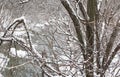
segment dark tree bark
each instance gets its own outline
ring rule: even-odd
[[[97,9],[97,4],[96,0],[88,0],[87,5],[87,12],[86,14],[85,10],[82,4],[79,0],[75,0],[78,2],[79,6],[80,9],[86,22],[86,29],[87,43],[87,47],[85,52],[83,52],[84,61],[87,61],[87,63],[85,63],[85,69],[86,77],[93,77],[93,57],[94,59],[93,55],[94,45],[93,47],[94,41],[94,33],[93,31],[95,23],[93,22],[97,20],[97,13],[96,15],[97,11],[96,13]],[[76,30],[76,32],[78,39],[83,46],[84,46],[82,35],[82,33],[80,29],[80,22],[76,16],[75,12],[74,11],[70,5],[70,3],[66,0],[61,0],[61,2],[65,8],[68,12],[73,22],[74,26]],[[88,15],[90,19],[88,21],[87,17],[87,13]],[[94,23],[89,23],[92,22]]]
[[[86,77],[94,77],[93,73],[93,69],[94,61],[93,63],[94,57],[94,52],[93,54],[94,48],[94,29],[95,23],[97,20],[97,4],[96,0],[88,0],[87,3],[87,13],[89,17],[89,21],[86,25],[86,30],[87,42],[87,46],[85,60],[86,62],[88,60],[87,64],[85,66],[85,71],[86,69],[85,73],[86,71]],[[93,23],[88,23],[91,22]]]

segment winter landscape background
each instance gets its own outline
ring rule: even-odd
[[[0,77],[119,77],[120,75],[120,39],[120,1],[118,0],[0,0]]]

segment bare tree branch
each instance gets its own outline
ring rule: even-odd
[[[102,63],[103,69],[109,57],[113,47],[115,40],[116,36],[117,38],[118,33],[120,30],[119,28],[120,26],[119,20],[118,19],[116,26],[115,28],[114,26],[114,29],[111,35],[109,42],[107,44],[107,48],[106,48],[104,57]],[[116,51],[115,50],[115,52],[116,52]]]
[[[77,17],[75,12],[71,6],[69,1],[67,0],[60,0],[63,5],[66,9],[70,16],[73,22],[74,26],[75,27],[78,39],[79,40],[81,44],[83,44],[84,47],[83,37],[82,39],[82,33],[80,29],[80,22],[78,21],[78,17]]]

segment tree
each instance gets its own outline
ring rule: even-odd
[[[57,77],[68,77],[66,76],[75,77],[104,77],[109,75],[115,77],[119,76],[119,68],[120,62],[118,59],[120,46],[119,39],[120,37],[118,36],[120,28],[119,15],[119,0],[113,1],[115,0],[106,0],[102,1],[94,0],[57,0],[59,1],[53,0],[45,0],[45,2],[38,0],[17,0],[16,2],[12,2],[9,0],[12,6],[18,4],[17,8],[10,7],[14,12],[11,12],[2,6],[0,16],[3,20],[0,20],[0,31],[3,35],[0,36],[0,53],[4,54],[7,57],[5,58],[0,57],[0,60],[3,60],[4,64],[0,64],[0,69],[5,77]],[[41,11],[46,13],[45,18],[38,15]],[[47,19],[45,22],[41,23],[39,21]],[[27,12],[29,8],[34,8],[30,10],[32,11]],[[30,20],[30,15],[33,15]],[[12,15],[14,20],[11,20]],[[7,61],[6,58],[10,58]],[[40,7],[38,5],[41,3]],[[15,12],[14,10],[19,10]],[[34,6],[32,7],[32,5],[36,5]],[[5,26],[3,26],[4,24],[5,22]],[[43,8],[48,7],[50,8]],[[51,17],[47,16],[50,15]],[[7,28],[6,26],[7,23]],[[22,57],[21,55],[22,52]],[[115,63],[114,61],[115,58]]]
[[[73,22],[75,30],[76,30],[77,37],[80,43],[81,51],[83,55],[85,63],[84,64],[84,68],[86,77],[96,77],[94,76],[94,72],[95,72],[98,74],[100,74],[100,77],[103,77],[105,73],[113,59],[116,54],[120,48],[119,47],[120,44],[116,45],[115,49],[113,51],[113,46],[116,38],[119,31],[119,17],[118,19],[115,24],[117,24],[116,25],[113,29],[112,33],[111,33],[109,41],[106,43],[106,47],[104,51],[102,52],[100,51],[102,50],[101,45],[102,43],[100,42],[104,42],[103,38],[104,38],[102,34],[102,38],[100,37],[101,33],[99,28],[103,27],[99,25],[101,18],[101,13],[100,15],[101,10],[98,10],[98,1],[96,0],[87,0],[86,4],[87,6],[87,10],[86,12],[83,2],[79,0],[74,0],[77,4],[78,5],[77,7],[81,13],[83,17],[83,20],[81,20],[73,8],[70,3],[71,3],[70,1],[66,0],[60,0],[63,5],[69,14],[70,17]],[[111,25],[109,23],[114,23],[110,21],[109,20],[113,19],[115,14],[116,14],[115,11],[112,11],[112,15],[113,14],[110,18],[104,20],[109,22],[106,23],[107,26]],[[103,53],[105,55],[102,57],[100,57],[100,53]],[[94,71],[94,67],[97,67],[97,70],[98,71]],[[86,30],[82,30],[84,26],[85,29]],[[110,1],[106,1],[107,4]],[[102,17],[104,14],[105,13],[102,13]],[[84,31],[85,35],[82,32]],[[94,59],[96,60],[94,63]],[[96,66],[94,65],[95,63],[96,65]],[[83,21],[84,23],[81,22]],[[102,23],[104,23],[103,21]],[[81,25],[80,23],[82,23]],[[84,40],[85,38],[85,42]],[[94,54],[95,53],[97,54]]]

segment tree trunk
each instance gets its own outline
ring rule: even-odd
[[[94,53],[93,55],[94,47],[94,26],[96,25],[97,17],[97,1],[95,0],[88,0],[87,3],[87,13],[89,17],[89,20],[87,24],[86,25],[86,29],[87,43],[86,56],[85,54],[84,60],[87,61],[85,65],[85,69],[86,77],[94,77],[94,73],[93,75],[94,71],[94,67],[93,69],[94,61],[93,63],[94,59]]]
[[[93,63],[94,65],[93,60],[94,56],[93,55],[94,45],[93,47],[94,41],[94,33],[93,31],[95,23],[90,23],[96,21],[97,19],[97,1],[95,0],[88,0],[87,5],[87,13],[90,19],[88,21],[87,18],[84,12],[85,12],[84,9],[84,7],[82,7],[82,3],[79,3],[79,7],[81,11],[82,13],[83,11],[83,16],[85,19],[87,24],[86,25],[86,29],[87,43],[87,47],[85,51],[84,52],[84,47],[82,50],[83,55],[84,59],[84,61],[86,61],[85,65],[85,69],[86,77],[94,77],[93,72]],[[85,47],[83,40],[83,36],[80,29],[81,25],[80,27],[80,22],[76,15],[76,14],[70,4],[68,0],[60,0],[63,5],[69,14],[73,22],[74,26],[76,30],[77,37],[79,41],[82,45],[83,46]],[[79,2],[78,0],[75,1]]]

